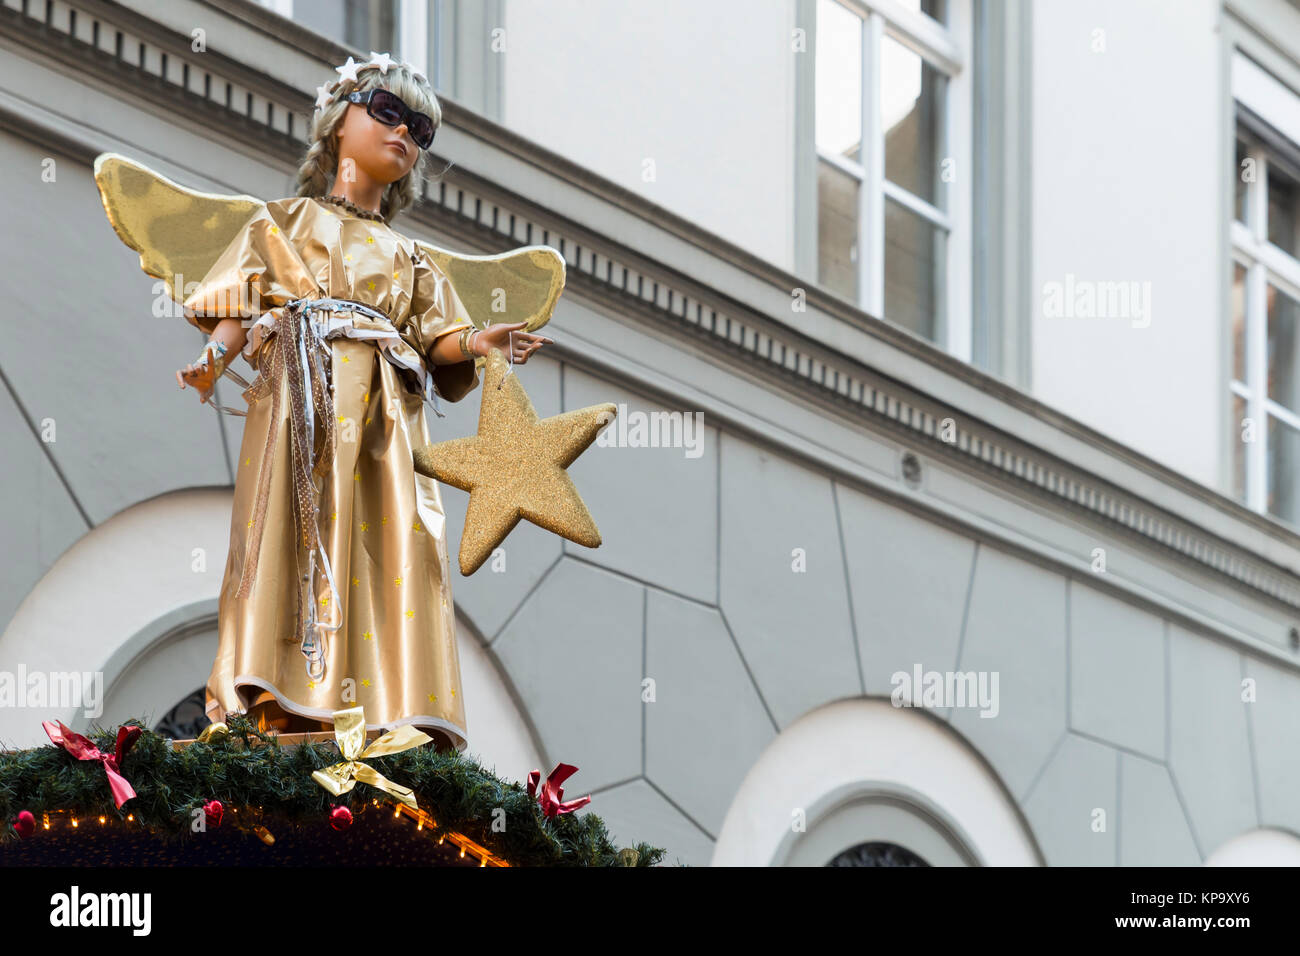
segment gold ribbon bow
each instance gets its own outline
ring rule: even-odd
[[[336,797],[348,792],[360,781],[381,789],[412,809],[418,809],[413,791],[390,781],[361,760],[398,753],[432,741],[431,737],[410,725],[405,725],[383,735],[363,749],[366,726],[363,707],[357,707],[336,711],[333,715],[337,743],[344,760],[327,768],[313,772],[312,777],[324,788]]]

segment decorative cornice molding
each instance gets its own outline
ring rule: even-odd
[[[777,316],[765,315],[713,289],[698,278],[671,268],[463,168],[455,165],[408,214],[417,221],[458,236],[488,252],[536,242],[556,247],[566,260],[572,285],[616,314],[635,313],[651,327],[688,335],[844,415],[859,426],[888,433],[900,444],[1125,532],[1300,613],[1300,576],[1073,465],[938,402],[795,330]],[[147,99],[172,113],[179,108],[210,114],[214,125],[235,122],[270,155],[291,164],[298,161],[313,97],[233,60],[214,53],[188,54],[188,40],[107,0],[52,4],[54,17],[38,21],[8,7],[0,8],[0,34],[30,47],[35,45],[68,68]],[[516,155],[530,155],[539,166],[640,217],[790,295],[803,289],[808,307],[922,361],[939,376],[951,376],[1064,432],[1296,551],[1300,567],[1300,535],[1148,459],[904,331],[884,323],[631,193],[448,101],[445,121]],[[350,52],[321,38],[314,39],[326,64]],[[225,103],[227,82],[247,96],[239,110]],[[269,12],[245,10],[246,17],[269,31]]]

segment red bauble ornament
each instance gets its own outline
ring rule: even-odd
[[[330,814],[330,825],[337,831],[341,831],[351,826],[353,821],[353,817],[351,811],[346,807],[340,806],[334,808]]]
[[[213,799],[204,805],[204,809],[207,825],[211,827],[216,828],[220,826],[223,816],[224,808],[221,802]]]
[[[19,813],[13,826],[15,830],[22,839],[30,836],[35,832],[36,824],[33,814],[25,810]]]

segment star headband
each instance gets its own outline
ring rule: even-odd
[[[358,63],[350,56],[345,64],[334,69],[340,74],[338,79],[325,84],[317,88],[318,95],[314,105],[317,111],[329,105],[346,82],[358,84],[358,73],[364,69],[377,68],[384,75],[392,65],[401,65],[409,69],[418,81],[427,84],[427,78],[409,63],[395,60],[387,53],[377,53],[371,50],[371,59],[364,63]]]

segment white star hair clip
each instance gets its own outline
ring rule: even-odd
[[[427,85],[428,81],[425,75],[416,70],[413,65],[405,61],[394,60],[389,53],[379,53],[371,50],[369,61],[359,63],[350,55],[344,65],[334,68],[340,77],[317,88],[318,95],[315,101],[315,107],[318,111],[329,105],[344,83],[350,81],[355,85],[359,82],[358,72],[370,68],[377,68],[385,76],[391,66],[400,65],[408,69],[416,80]]]
[[[353,57],[349,56],[345,64],[334,69],[340,74],[340,79],[336,82],[350,81],[354,83],[358,82],[357,71],[364,65],[356,63]]]

